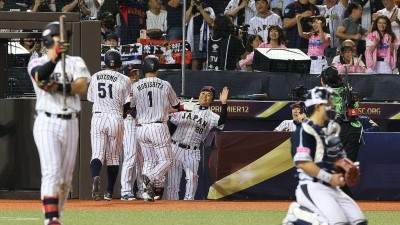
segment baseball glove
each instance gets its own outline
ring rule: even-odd
[[[352,162],[350,159],[346,158],[342,158],[338,160],[337,160],[334,167],[335,171],[339,173],[343,173],[345,182],[348,186],[354,186],[358,184],[360,180],[359,162]]]

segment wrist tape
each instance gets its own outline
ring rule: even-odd
[[[329,173],[322,169],[321,168],[316,178],[323,181],[327,183],[331,183],[330,182],[332,176],[333,175]]]

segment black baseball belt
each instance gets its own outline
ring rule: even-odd
[[[63,114],[53,114],[48,112],[44,112],[44,114],[48,117],[52,118],[56,118],[60,119],[69,120],[74,118],[78,118],[79,117],[79,113]]]
[[[196,150],[200,147],[196,146],[193,146],[193,147],[189,145],[184,145],[186,144],[179,143],[173,140],[172,141],[173,144],[177,144],[178,146],[179,147],[185,149],[191,149]]]

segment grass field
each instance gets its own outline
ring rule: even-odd
[[[150,225],[279,225],[286,214],[287,207],[291,203],[287,201],[180,201],[168,201],[164,200],[153,203],[145,203],[141,201],[126,202],[118,200],[114,200],[110,202],[104,201],[97,202],[90,200],[69,200],[66,206],[66,210],[62,218],[63,225],[114,225],[127,224]],[[0,200],[0,225],[4,224],[11,225],[43,225],[43,215],[41,211],[41,202],[37,200]],[[400,225],[400,202],[360,202],[359,204],[369,222],[369,225]]]
[[[282,210],[277,211],[271,210],[244,210],[242,211],[234,210],[160,210],[156,211],[144,210],[68,210],[62,220],[64,225],[111,225],[128,224],[151,225],[245,225],[249,224],[254,225],[279,225],[286,212]],[[25,225],[32,225],[43,224],[42,213],[38,210],[20,210],[16,211],[0,211],[0,224]],[[370,225],[385,225],[400,224],[400,213],[396,211],[367,211],[365,213]]]

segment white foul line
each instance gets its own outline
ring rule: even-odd
[[[30,218],[14,217],[0,217],[0,220],[15,221],[29,221],[40,220],[40,218]]]

